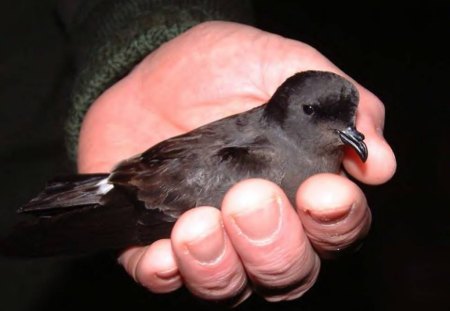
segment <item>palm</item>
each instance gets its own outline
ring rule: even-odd
[[[101,96],[93,106],[85,120],[80,142],[80,155],[79,160],[80,170],[86,172],[109,170],[113,165],[122,159],[143,151],[154,144],[164,139],[181,133],[222,117],[243,111],[265,102],[284,79],[295,72],[307,68],[338,70],[321,57],[315,64],[310,57],[312,50],[295,42],[294,54],[293,49],[294,42],[253,28],[232,24],[218,26],[208,24],[176,38],[150,55],[139,64],[132,73]],[[188,42],[199,42],[194,47]]]

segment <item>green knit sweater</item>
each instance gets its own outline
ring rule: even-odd
[[[78,138],[83,118],[89,107],[104,91],[124,76],[140,61],[163,43],[173,38],[195,25],[208,20],[224,20],[245,23],[250,23],[252,19],[250,1],[238,0],[85,0],[78,4],[68,26],[69,31],[73,36],[74,53],[77,72],[71,94],[71,110],[66,124],[68,153],[72,160],[76,158]]]

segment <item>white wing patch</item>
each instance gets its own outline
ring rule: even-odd
[[[96,193],[99,195],[103,195],[107,193],[112,189],[114,188],[114,185],[110,183],[109,184],[108,178],[107,178],[100,180],[96,185],[98,188]]]

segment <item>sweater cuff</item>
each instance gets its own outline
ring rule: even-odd
[[[68,154],[72,160],[76,160],[77,148],[79,133],[84,116],[91,104],[107,89],[127,74],[138,63],[146,56],[161,45],[197,24],[211,20],[224,20],[245,23],[251,23],[251,10],[249,1],[230,0],[216,1],[195,0],[183,1],[122,0],[118,1],[102,0],[92,0],[80,5],[77,15],[72,22],[69,29],[73,34],[73,39],[76,65],[78,70],[71,93],[71,109],[66,125]]]

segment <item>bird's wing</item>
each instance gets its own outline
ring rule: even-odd
[[[138,200],[143,201],[147,209],[159,209],[173,219],[188,209],[198,206],[206,205],[219,207],[224,194],[232,185],[241,180],[248,178],[258,177],[270,179],[276,182],[281,180],[280,172],[273,172],[273,162],[277,160],[276,151],[264,137],[256,136],[239,141],[226,139],[227,135],[209,135],[207,131],[203,130],[175,137],[158,144],[142,154],[120,163],[112,173],[109,181],[132,192],[137,194]]]

